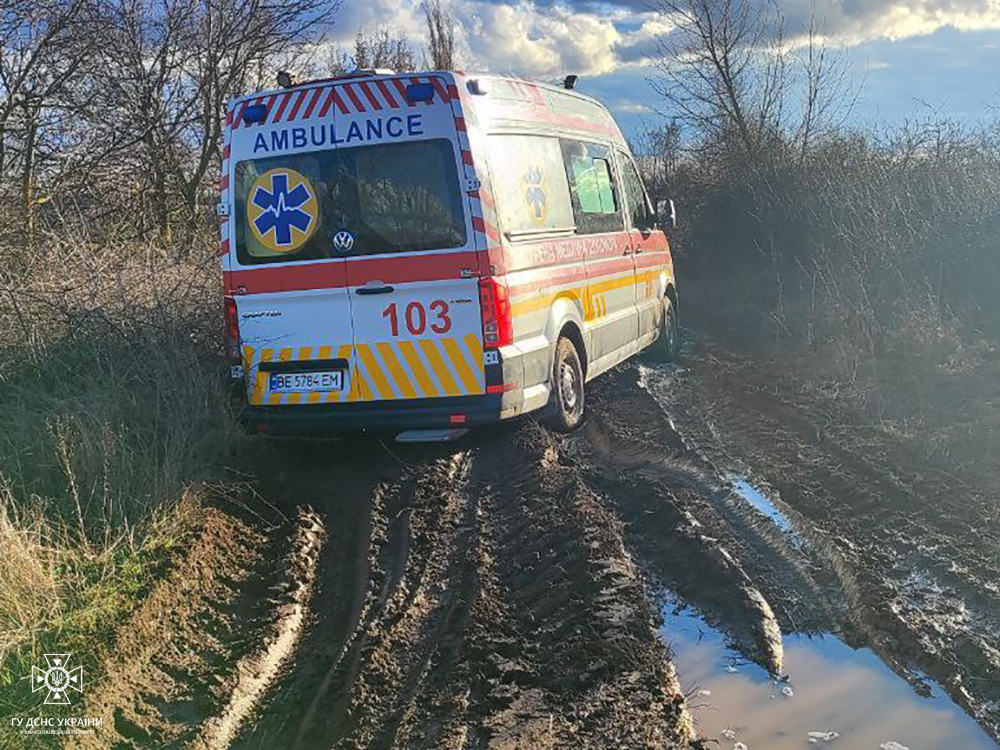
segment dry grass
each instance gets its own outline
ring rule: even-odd
[[[241,434],[230,414],[220,352],[221,316],[217,261],[206,247],[180,262],[152,248],[119,243],[95,245],[56,234],[27,247],[0,243],[0,393],[5,426],[0,435],[0,686],[22,679],[32,653],[53,645],[95,661],[118,624],[152,582],[157,568],[182,537],[197,505],[201,483],[217,481]]]

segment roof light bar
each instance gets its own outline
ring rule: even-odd
[[[434,96],[434,86],[430,83],[416,83],[407,85],[406,90],[407,103],[426,102],[432,101]]]
[[[248,105],[243,112],[243,121],[245,125],[264,122],[267,116],[267,106],[263,103]]]

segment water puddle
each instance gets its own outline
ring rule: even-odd
[[[766,494],[753,485],[746,477],[736,474],[732,474],[727,477],[736,493],[750,504],[753,509],[767,518],[786,534],[797,548],[802,549],[803,541],[783,512],[768,498]]]
[[[660,635],[673,646],[675,664],[700,737],[717,739],[722,750],[745,747],[749,750],[797,750],[816,747],[868,750],[908,748],[912,750],[941,750],[948,747],[966,750],[998,750],[991,738],[932,682],[928,680],[929,697],[919,696],[907,681],[897,676],[870,649],[853,649],[832,635],[811,638],[797,635],[784,637],[784,664],[790,678],[787,683],[773,683],[764,669],[748,663],[726,646],[725,638],[689,608],[678,608],[676,602],[668,602],[663,611],[665,622]]]

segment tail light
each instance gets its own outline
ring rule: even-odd
[[[512,322],[508,288],[503,282],[494,277],[480,278],[480,299],[484,344],[485,349],[494,349],[513,343]]]
[[[236,303],[234,298],[228,296],[224,298],[225,344],[225,351],[228,358],[233,361],[240,361],[239,340],[239,331],[237,309]]]

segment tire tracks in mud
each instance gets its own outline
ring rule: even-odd
[[[530,747],[679,747],[686,744],[689,727],[666,651],[655,632],[655,617],[615,521],[572,467],[560,464],[558,440],[528,422],[483,436],[462,449],[418,449],[400,453],[407,463],[397,463],[385,453],[375,462],[392,467],[374,481],[371,459],[363,469],[352,469],[349,460],[307,480],[308,491],[291,490],[326,515],[329,540],[322,556],[311,625],[295,659],[256,718],[233,743],[233,747],[505,748]],[[337,545],[352,546],[367,554],[346,555]],[[333,479],[345,489],[329,499]],[[348,512],[343,503],[369,506]]]
[[[755,459],[786,448],[780,429],[768,443],[760,426],[752,434],[763,444],[746,452],[748,466],[779,490],[801,544],[737,496],[731,476],[744,468],[728,459],[725,436],[713,431],[713,419],[731,393],[710,404],[673,370],[657,370],[678,399],[667,401],[641,380],[642,366],[627,365],[595,382],[586,427],[571,436],[552,435],[528,420],[481,431],[454,445],[390,447],[368,438],[342,442],[281,442],[258,445],[262,495],[295,521],[268,530],[209,510],[202,534],[121,643],[108,685],[89,704],[115,715],[114,731],[83,747],[336,748],[666,748],[698,746],[668,649],[657,633],[659,593],[665,588],[694,606],[744,654],[778,676],[782,667],[782,632],[839,632],[866,642],[886,633],[884,601],[877,610],[872,600],[887,593],[856,568],[861,552],[834,530],[812,521],[817,508],[833,506],[836,498],[816,492],[817,475],[793,474],[811,494],[803,500]],[[883,639],[880,654],[901,653]]]

